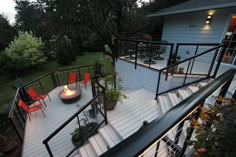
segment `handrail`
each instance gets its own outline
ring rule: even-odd
[[[193,46],[197,45],[204,46],[216,46],[221,44],[219,43],[178,43],[178,45],[184,45],[189,46],[189,45]]]
[[[162,71],[166,69],[172,68],[178,65],[190,60],[196,58],[205,54],[214,50],[219,49],[219,48],[225,46],[222,44],[218,46],[205,51],[201,53],[191,57],[183,60],[179,62],[168,66],[161,69],[159,70]]]
[[[177,87],[170,89],[160,93],[159,92],[160,83],[161,79],[161,75],[164,70],[167,70],[165,75],[165,80],[167,80],[168,74],[168,70],[166,69],[170,69],[176,67],[181,64],[187,62],[189,62],[187,70],[185,74],[184,83],[182,86],[188,85],[189,84],[185,84],[186,76],[187,78],[189,67],[189,63],[190,65],[191,60],[195,60],[196,58],[204,55],[215,50],[220,50],[218,49],[226,46],[223,44],[222,44],[218,46],[205,51],[199,54],[197,54],[191,57],[178,62],[178,63],[173,64],[168,66],[161,69],[160,68],[158,79],[156,91],[156,94],[155,99],[157,99],[158,95],[162,94],[177,88]],[[217,51],[216,51],[214,55],[206,78],[213,77],[213,79],[216,75],[216,71],[217,73],[218,69],[223,57],[222,52],[221,55],[219,57],[219,62],[218,62],[214,72],[213,76],[210,76],[210,74],[212,70],[213,65],[216,59],[216,55],[221,52]],[[193,81],[192,83],[194,83]]]
[[[160,119],[156,119],[146,126],[140,129],[135,133],[102,155],[100,157],[120,157],[127,156],[131,157],[140,155],[144,151],[150,146],[154,143],[160,141],[162,137],[164,137],[168,132],[168,131],[181,122],[182,119],[188,115],[197,107],[208,97],[221,86],[232,80],[236,72],[236,69],[230,69],[217,78],[216,79],[199,90],[183,101],[178,104],[163,115]]]
[[[23,85],[24,87],[29,85],[33,83],[38,81],[39,80],[44,78],[54,73],[54,72],[49,72],[51,73],[48,73],[36,79],[34,79],[34,80],[27,83]],[[70,70],[80,68],[84,68],[94,66],[93,64],[89,64],[91,65],[79,66],[65,69],[61,69],[55,72],[57,72],[61,72]]]
[[[173,43],[163,42],[158,42],[160,41],[156,42],[158,41],[152,41],[142,40],[138,40],[126,39],[122,38],[118,38],[114,40],[121,41],[135,42],[149,43],[152,44],[156,44],[169,45],[175,45]]]
[[[36,82],[52,74],[52,72],[48,73],[36,79],[34,79],[34,80],[27,83],[22,86],[24,87],[34,83],[35,82]]]
[[[70,70],[80,68],[84,68],[94,66],[94,64],[90,64],[90,65],[81,66],[75,67],[70,68],[62,69],[56,72],[61,72]]]

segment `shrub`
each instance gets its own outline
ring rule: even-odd
[[[10,60],[7,68],[12,71],[20,71],[33,67],[40,65],[46,62],[47,57],[45,57],[42,51],[44,44],[41,39],[41,38],[34,37],[31,32],[20,32],[16,38],[12,41],[8,48],[6,48],[5,52],[7,56],[8,56]]]
[[[205,156],[214,157],[224,157],[229,156],[227,157],[236,156],[236,151],[233,149],[236,148],[236,101],[233,99],[218,97],[216,105],[210,105],[210,104],[206,107],[202,108],[200,116],[201,121],[192,121],[196,130],[196,140],[189,142],[193,144],[196,150],[195,155],[201,157]]]
[[[57,38],[56,46],[56,50],[57,54],[58,63],[62,65],[71,65],[74,60],[75,62],[76,57],[75,53],[72,51],[72,47],[71,40],[66,36],[61,36]]]

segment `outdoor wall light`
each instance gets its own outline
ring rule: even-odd
[[[205,23],[208,24],[212,23],[211,22],[212,16],[210,15],[208,15]]]

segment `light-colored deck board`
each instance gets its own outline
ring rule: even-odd
[[[110,124],[104,127],[104,128],[109,135],[112,139],[115,144],[117,144],[121,142],[123,140],[121,138],[117,133],[110,125]]]
[[[96,155],[94,153],[92,148],[90,144],[85,144],[85,145],[79,148],[79,152],[81,156],[82,157],[96,157]]]
[[[72,104],[63,104],[61,100],[60,100],[58,96],[59,92],[64,88],[59,86],[49,93],[51,98],[51,102],[47,97],[45,100],[47,106],[44,111],[46,116],[45,118],[39,110],[31,114],[31,122],[27,118],[22,154],[23,157],[30,157],[34,156],[41,157],[45,157],[49,156],[49,155],[42,141],[47,137],[72,115],[76,112],[92,98],[91,88],[88,84],[88,88],[87,90],[81,85],[82,93],[81,99],[77,102]],[[71,134],[76,127],[78,127],[77,121],[73,119],[73,121],[54,137],[49,143],[49,145],[55,157],[56,156],[64,156],[70,152],[74,147],[71,141]]]
[[[119,104],[117,104],[117,107],[112,111],[108,112],[108,121],[123,139],[127,138],[129,136],[138,130],[142,125],[145,120],[150,122],[156,118],[161,115],[159,108],[158,108],[156,100],[154,100],[155,94],[151,92],[144,89],[140,89],[140,90],[131,93],[127,95],[129,98],[125,100],[123,100],[123,102]]]
[[[97,156],[99,156],[108,150],[108,149],[105,143],[102,138],[99,134],[97,134],[89,138],[89,142],[93,148],[93,149]]]

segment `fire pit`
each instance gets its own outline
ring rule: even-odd
[[[74,103],[80,99],[82,92],[83,91],[79,88],[71,88],[69,89],[67,85],[65,85],[63,91],[62,90],[59,94],[59,97],[62,101],[63,103],[68,104]]]

